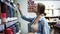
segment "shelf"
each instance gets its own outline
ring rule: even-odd
[[[18,22],[18,20],[16,20],[6,23],[6,28],[7,28]],[[4,29],[4,25],[0,25],[0,31],[3,31]]]
[[[14,21],[6,23],[6,27],[9,27],[18,22],[18,20],[14,20]]]
[[[17,19],[17,17],[15,17],[9,18],[8,16],[7,21],[10,22],[8,21],[13,21]]]
[[[60,8],[55,8],[53,9],[44,9],[47,10],[60,10]]]
[[[48,21],[49,23],[54,22],[58,23],[56,22],[58,21]]]
[[[7,18],[6,21],[7,19],[6,27],[7,28],[13,25],[18,22],[18,21],[17,17],[12,17],[14,18]],[[9,3],[4,1],[5,0],[0,0],[1,2],[14,9],[15,10],[17,9],[14,7]],[[0,27],[0,31],[3,31],[5,28],[4,29],[4,24],[1,24]]]
[[[59,18],[60,16],[44,16],[47,18]]]

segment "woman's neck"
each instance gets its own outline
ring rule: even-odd
[[[37,14],[36,13],[37,16],[35,20],[34,19],[34,23],[38,23],[38,22],[41,17],[41,15]]]
[[[36,13],[37,17],[40,17],[41,15],[42,14]]]

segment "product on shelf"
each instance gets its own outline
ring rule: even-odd
[[[19,31],[18,25],[16,24],[15,24],[12,26],[13,28],[14,33],[18,33]]]
[[[7,9],[6,8],[6,4],[5,4],[1,2],[1,13],[6,13]]]
[[[10,28],[6,28],[5,30],[5,34],[13,34],[13,30],[11,26]]]
[[[7,23],[6,18],[6,13],[1,13],[2,24],[6,24]]]
[[[13,8],[12,8],[8,6],[9,13],[9,17],[13,17]]]
[[[2,2],[1,3],[1,13],[6,13],[7,14],[6,17],[10,16],[9,15],[8,6]]]

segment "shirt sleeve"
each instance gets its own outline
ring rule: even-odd
[[[24,16],[21,16],[21,18],[29,22],[32,22],[34,18],[28,18]]]
[[[50,31],[49,26],[47,21],[45,21],[43,31],[44,34],[50,34]]]

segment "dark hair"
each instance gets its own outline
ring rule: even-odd
[[[46,14],[44,13],[45,9],[45,5],[41,3],[38,3],[38,10],[40,14]]]

